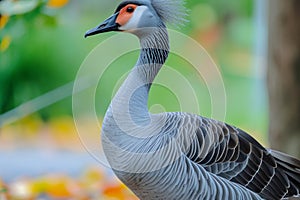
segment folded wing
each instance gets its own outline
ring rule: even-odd
[[[239,129],[224,123],[217,121],[200,117],[201,119],[201,126],[197,129],[196,136],[186,154],[192,161],[202,166],[208,171],[212,173],[244,186],[250,190],[258,194],[265,199],[280,199],[286,197],[295,196],[299,195],[300,185],[300,161],[280,152],[266,149],[253,138],[245,132]]]

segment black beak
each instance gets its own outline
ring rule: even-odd
[[[85,33],[85,38],[89,36],[95,35],[101,33],[113,31],[118,31],[119,24],[116,23],[117,15],[118,17],[119,12],[116,13],[107,19],[102,23],[98,26],[97,27],[90,30]]]

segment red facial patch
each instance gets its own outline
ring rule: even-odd
[[[122,26],[126,24],[129,21],[133,14],[137,6],[138,5],[133,4],[129,4],[127,5],[123,8],[120,11],[118,16],[116,20],[116,24],[117,23]]]

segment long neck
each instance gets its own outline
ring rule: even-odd
[[[150,30],[147,31],[151,32],[151,34],[144,36],[146,34],[142,34],[140,37],[141,50],[139,58],[137,63],[135,67],[135,69],[139,70],[141,78],[146,82],[151,84],[164,63],[165,63],[169,53],[169,42],[167,30],[164,28],[154,28]]]
[[[169,53],[169,44],[167,30],[164,28],[157,28],[149,30],[147,34],[145,32],[138,35],[140,39],[141,47],[140,55],[138,60],[135,66],[132,70],[123,84],[118,91],[112,102],[111,107],[114,113],[113,114],[117,121],[121,121],[126,123],[133,122],[138,125],[144,125],[149,123],[150,117],[148,110],[148,96],[151,85],[154,79],[164,63],[165,63]]]

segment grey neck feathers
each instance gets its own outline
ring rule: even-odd
[[[165,63],[169,53],[169,43],[167,31],[165,27],[160,28],[152,28],[148,30],[143,29],[137,34],[140,39],[141,46],[141,50],[139,58],[136,65],[132,70],[112,101],[112,107],[116,112],[119,117],[118,117],[117,121],[122,121],[128,124],[132,119],[135,124],[142,125],[148,124],[150,120],[150,115],[148,109],[148,96],[151,85],[154,79],[164,63]]]
[[[139,58],[135,68],[137,68],[140,73],[141,78],[143,78],[145,82],[146,83],[151,85],[151,84],[159,71],[166,60],[169,54],[169,42],[168,35],[167,31],[165,27],[161,27],[157,28],[149,28],[145,30],[151,33],[147,34],[143,34],[141,37],[140,35],[141,50]]]

